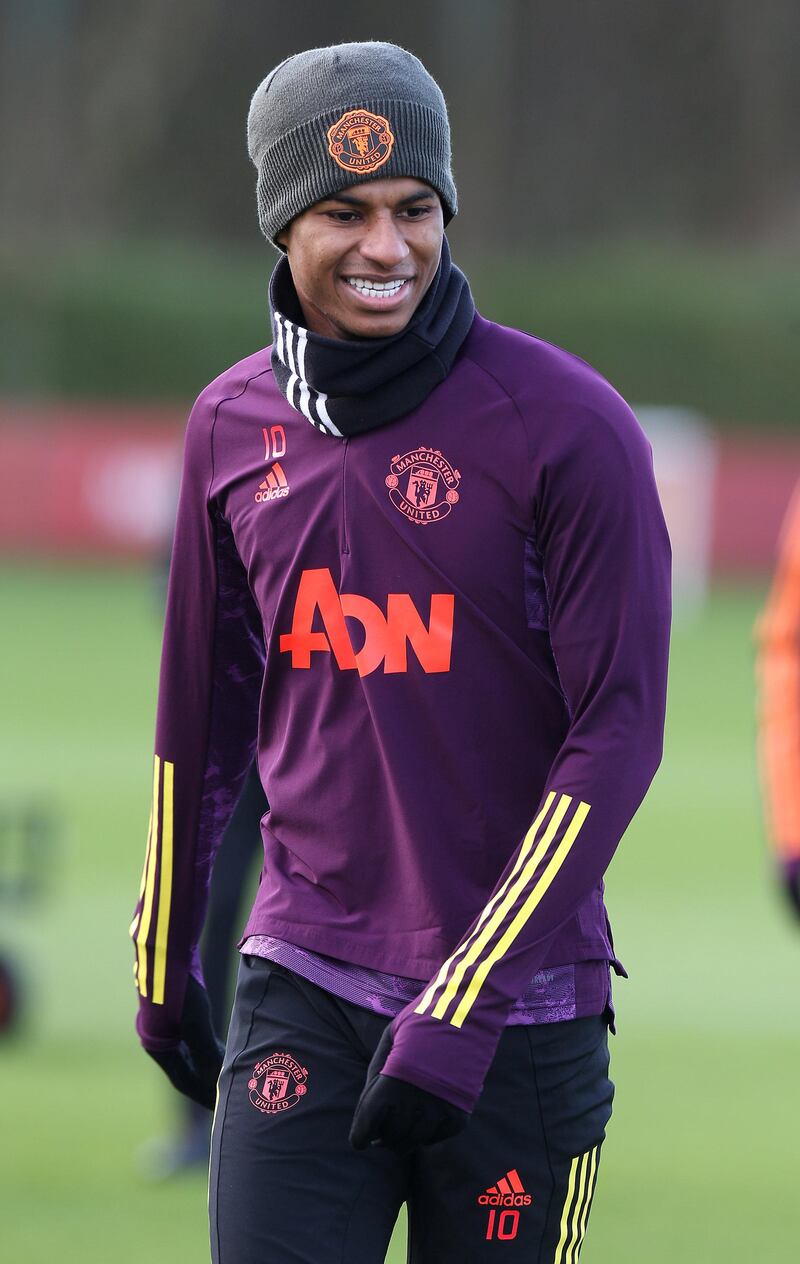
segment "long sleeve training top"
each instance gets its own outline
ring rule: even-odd
[[[276,389],[268,352],[258,352],[223,374],[200,395],[188,423],[160,678],[151,819],[144,874],[133,926],[141,1040],[152,1049],[175,1044],[188,972],[199,973],[198,952],[211,859],[255,752],[270,808],[262,823],[265,865],[245,935],[268,935],[345,961],[430,982],[392,1022],[394,1043],[384,1070],[472,1110],[513,1002],[541,968],[614,957],[603,899],[603,875],[660,762],[664,719],[670,596],[670,553],[646,439],[624,401],[595,371],[565,351],[477,316],[451,371],[414,413],[345,441],[321,433]]]

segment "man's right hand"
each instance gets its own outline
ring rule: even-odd
[[[147,1051],[163,1070],[175,1088],[184,1095],[210,1110],[215,1109],[216,1087],[223,1061],[224,1047],[218,1039],[213,1028],[208,997],[205,989],[193,976],[189,976],[180,1027],[180,1043],[172,1048]]]

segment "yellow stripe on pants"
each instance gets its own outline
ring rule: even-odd
[[[599,1145],[576,1157],[571,1162],[567,1190],[560,1221],[560,1234],[552,1264],[577,1264],[584,1239],[596,1180]]]
[[[560,1235],[554,1258],[554,1264],[564,1264],[565,1257],[564,1252],[567,1242],[569,1230],[569,1215],[575,1190],[575,1181],[577,1169],[581,1158],[577,1157],[572,1160],[570,1170],[567,1191],[562,1211],[560,1226]]]
[[[578,1221],[578,1238],[575,1247],[573,1261],[577,1264],[584,1238],[596,1179],[598,1147],[592,1149],[586,1186],[586,1194],[584,1200],[583,1209]]]

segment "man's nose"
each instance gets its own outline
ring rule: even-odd
[[[410,250],[401,230],[390,214],[376,216],[368,225],[360,244],[360,252],[364,258],[372,261],[385,268],[395,267],[409,255]]]

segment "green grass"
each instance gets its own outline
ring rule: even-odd
[[[772,889],[762,841],[752,749],[752,683],[750,633],[757,593],[719,592],[703,615],[675,630],[667,754],[653,790],[614,861],[608,892],[618,945],[632,978],[616,987],[620,1031],[611,1049],[617,1098],[583,1261],[587,1264],[773,1264],[796,1255],[797,1068],[800,1063],[800,932],[789,922]],[[157,618],[148,582],[138,573],[0,569],[4,721],[0,743],[0,808],[34,797],[57,813],[61,830],[52,883],[38,904],[0,904],[0,945],[23,963],[31,993],[26,1030],[0,1048],[0,1167],[2,1258],[28,1264],[128,1264],[207,1259],[204,1180],[200,1177],[152,1186],[138,1176],[136,1149],[170,1123],[172,1104],[159,1073],[139,1050],[132,1032],[134,1001],[126,928],[139,878],[147,813],[158,640]],[[389,1260],[403,1260],[401,1224]]]

